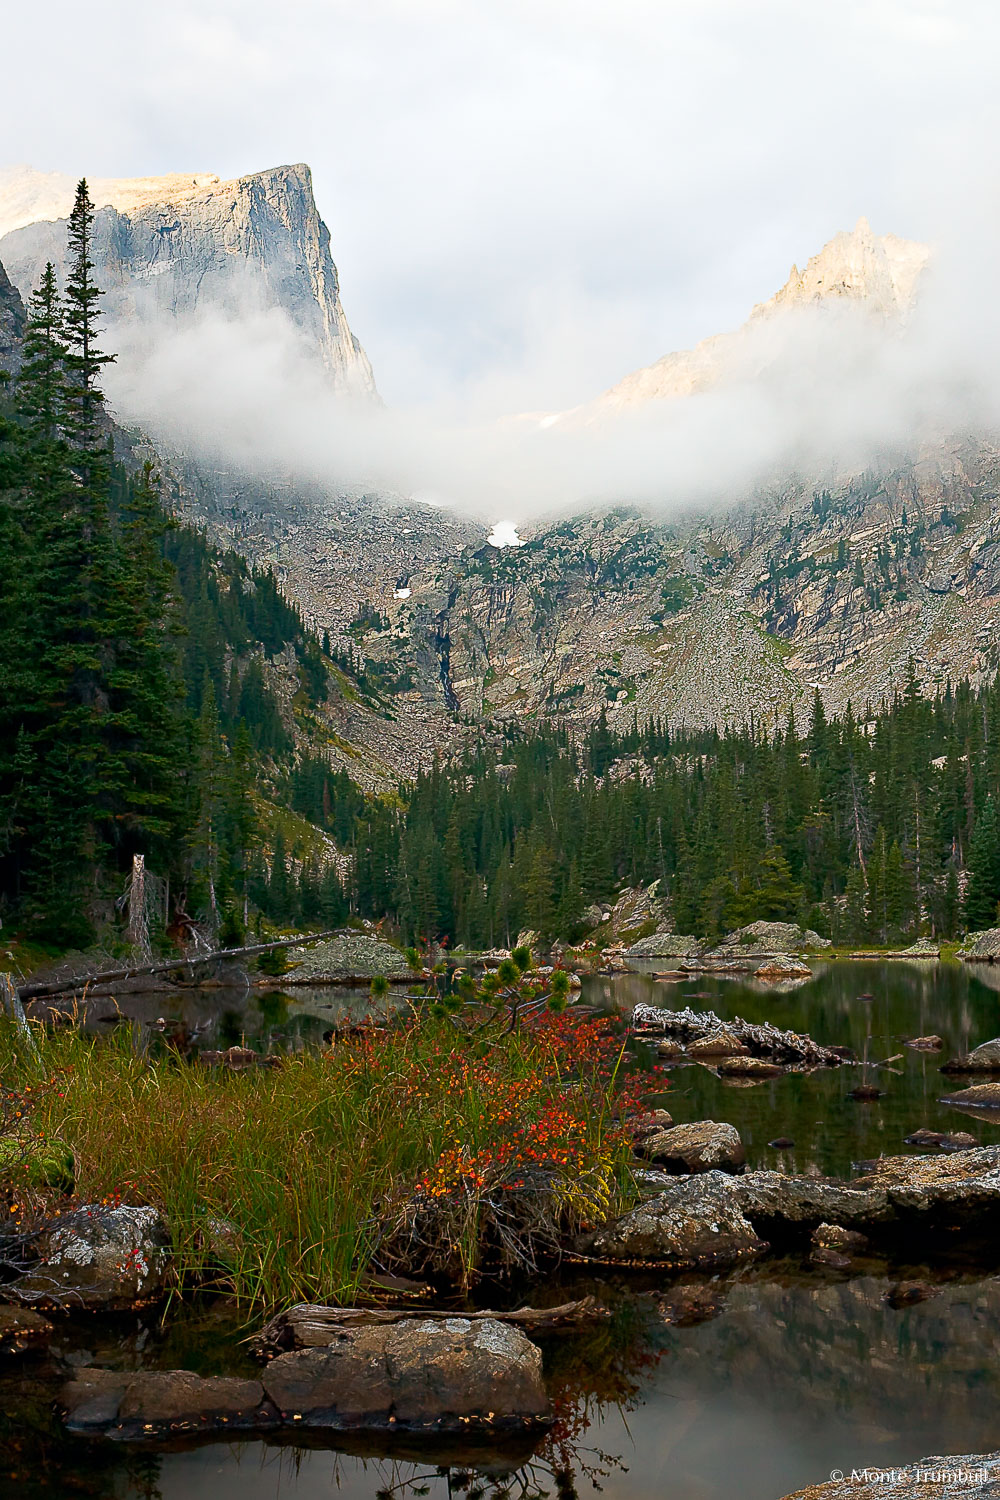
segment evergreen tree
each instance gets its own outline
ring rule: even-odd
[[[968,864],[969,877],[965,897],[965,923],[970,932],[997,926],[1000,898],[1000,820],[992,795],[987,797],[976,820],[969,849]]]

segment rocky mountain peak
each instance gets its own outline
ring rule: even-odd
[[[890,235],[875,237],[866,217],[860,217],[852,231],[838,233],[811,259],[801,273],[794,263],[785,285],[772,297],[754,308],[750,317],[750,324],[789,305],[815,304],[832,299],[846,298],[863,304],[873,312],[891,318],[905,316],[913,304],[919,279],[931,254],[927,246]]]
[[[281,309],[319,359],[338,391],[372,398],[376,394],[370,363],[349,326],[340,300],[338,276],[330,248],[330,234],[316,207],[309,167],[298,164],[273,168],[228,181],[208,172],[129,179],[87,179],[95,206],[94,257],[98,279],[107,292],[106,309],[110,321],[139,319],[153,328],[215,307],[231,317],[252,310]],[[74,178],[17,166],[0,172],[0,256],[23,297],[28,295],[47,260],[61,268],[65,253],[65,220],[73,203]]]
[[[691,349],[672,352],[649,366],[633,372],[594,401],[548,421],[594,421],[652,400],[677,398],[708,390],[729,378],[755,369],[754,334],[763,324],[796,309],[848,302],[889,323],[903,320],[914,304],[920,278],[931,256],[928,246],[891,235],[875,236],[866,218],[860,217],[852,231],[837,233],[800,271],[794,263],[784,286],[769,299],[756,305],[742,328],[705,339]]]

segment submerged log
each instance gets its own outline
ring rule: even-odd
[[[180,969],[209,965],[228,960],[256,957],[265,953],[309,944],[335,935],[337,928],[309,934],[253,945],[212,951],[149,964],[94,972],[51,981],[30,982],[18,987],[16,996],[21,1002],[82,991],[98,985],[175,972]]]
[[[747,1022],[739,1018],[723,1021],[710,1011],[697,1013],[688,1008],[682,1011],[670,1011],[639,1003],[632,1012],[631,1023],[637,1034],[665,1036],[683,1043],[719,1036],[733,1038],[743,1046],[750,1055],[783,1063],[811,1066],[838,1066],[845,1061],[839,1050],[822,1046],[807,1036],[777,1028],[769,1023],[757,1024]]]
[[[608,1319],[610,1311],[592,1297],[588,1297],[550,1308],[523,1307],[512,1312],[482,1311],[438,1311],[421,1308],[390,1309],[376,1308],[341,1308],[318,1304],[298,1304],[275,1316],[250,1343],[251,1350],[261,1359],[270,1359],[286,1351],[329,1346],[347,1330],[365,1326],[394,1324],[412,1320],[445,1322],[459,1318],[473,1323],[490,1321],[511,1324],[526,1330],[544,1333],[585,1326]]]

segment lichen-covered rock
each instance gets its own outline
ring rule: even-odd
[[[346,928],[333,937],[304,950],[293,971],[281,979],[282,987],[301,984],[332,983],[354,978],[365,979],[383,975],[391,979],[404,979],[414,976],[402,952],[377,934]]]
[[[619,1219],[581,1241],[582,1252],[607,1261],[664,1264],[672,1267],[705,1269],[729,1265],[763,1252],[767,1247],[742,1212],[735,1178],[724,1172],[714,1171],[682,1178],[663,1193],[650,1198]]]
[[[685,935],[667,931],[663,932],[658,931],[644,938],[639,939],[626,949],[626,956],[632,958],[672,957],[679,958],[698,956],[705,947],[704,941],[691,934]]]
[[[730,933],[723,938],[716,951],[720,953],[735,949],[774,955],[797,953],[804,948],[823,949],[831,947],[831,940],[823,938],[812,929],[804,929],[793,923],[758,920]]]
[[[37,1242],[38,1259],[31,1269],[3,1288],[4,1297],[22,1304],[68,1308],[126,1309],[150,1302],[164,1293],[170,1268],[170,1241],[166,1227],[155,1208],[124,1205],[113,1207],[93,1203],[55,1220],[41,1232]]]
[[[1000,1452],[991,1454],[935,1456],[920,1459],[910,1464],[883,1466],[869,1464],[846,1470],[831,1480],[806,1487],[786,1496],[784,1500],[995,1500],[1000,1484]]]
[[[754,970],[754,978],[770,981],[811,977],[812,971],[807,965],[796,959],[780,954],[768,958]]]
[[[646,1160],[674,1174],[683,1175],[720,1170],[732,1173],[742,1171],[746,1160],[745,1151],[739,1133],[732,1125],[710,1121],[701,1121],[667,1127],[642,1138],[636,1145],[636,1151]]]
[[[961,959],[972,962],[979,961],[991,962],[1000,959],[1000,927],[969,934],[958,954]]]
[[[449,1429],[490,1428],[549,1422],[552,1409],[543,1383],[541,1353],[519,1328],[490,1319],[478,1321],[457,1316],[446,1320],[418,1319],[382,1326],[364,1326],[348,1331],[329,1346],[281,1354],[268,1365],[263,1377],[264,1390],[286,1423],[335,1428]]]

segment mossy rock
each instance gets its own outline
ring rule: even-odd
[[[71,1193],[75,1183],[73,1152],[62,1141],[5,1135],[0,1137],[0,1175],[36,1188],[47,1187]]]

